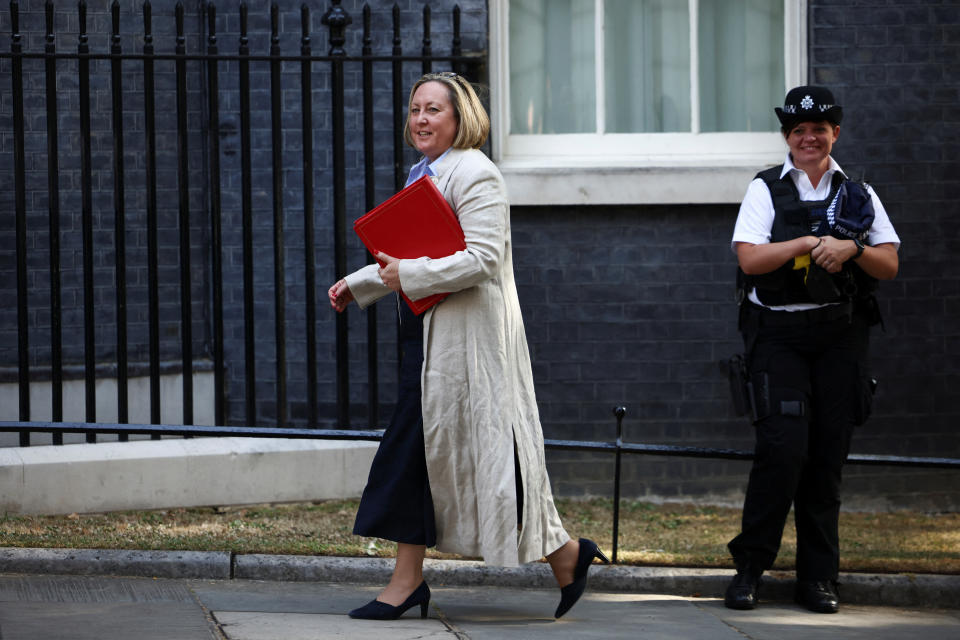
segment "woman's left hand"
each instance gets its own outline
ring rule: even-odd
[[[339,313],[345,310],[349,303],[354,301],[354,297],[345,280],[341,279],[329,288],[328,295],[332,308]]]
[[[385,285],[394,291],[399,292],[401,288],[399,273],[399,264],[400,260],[382,252],[377,252],[375,257],[384,265],[378,270],[378,274]]]
[[[829,236],[823,236],[821,241],[811,252],[811,257],[815,263],[830,273],[836,273],[842,270],[843,264],[855,255],[857,248],[855,244],[852,240],[840,239]]]

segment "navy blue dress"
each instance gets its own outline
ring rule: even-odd
[[[422,317],[414,314],[405,302],[400,300],[400,330],[401,360],[398,397],[395,409],[372,464],[367,483],[362,496],[353,531],[357,535],[431,547],[436,545],[436,532],[433,506],[426,466],[421,405],[421,373],[423,361],[423,340]]]

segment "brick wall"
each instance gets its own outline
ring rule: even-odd
[[[514,207],[512,213],[518,287],[534,364],[534,375],[546,438],[611,440],[616,436],[613,406],[625,405],[624,434],[625,441],[661,444],[692,444],[728,448],[751,448],[751,426],[730,414],[728,384],[718,364],[742,348],[736,330],[733,278],[735,263],[729,249],[729,238],[738,208],[730,207],[623,207],[581,208]],[[624,461],[625,490],[630,494],[664,497],[726,493],[743,483],[742,465],[629,455]],[[597,458],[573,453],[551,452],[548,457],[554,485],[563,494],[608,495],[612,488],[612,457]],[[722,480],[727,486],[711,486]]]

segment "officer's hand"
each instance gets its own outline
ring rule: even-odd
[[[815,263],[824,269],[829,273],[836,273],[841,271],[844,263],[856,254],[856,246],[853,240],[841,239],[835,238],[831,236],[824,236],[810,254]]]

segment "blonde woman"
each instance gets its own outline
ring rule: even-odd
[[[418,318],[400,303],[402,356],[398,404],[374,461],[357,516],[354,533],[398,542],[397,560],[391,580],[375,600],[349,613],[354,618],[395,619],[418,604],[424,618],[431,594],[422,573],[426,547],[482,559],[490,565],[514,566],[546,557],[562,591],[555,617],[563,616],[582,595],[593,558],[608,562],[595,543],[587,539],[572,540],[561,524],[553,499],[544,459],[543,437],[536,402],[529,355],[513,273],[509,206],[504,181],[497,167],[479,150],[489,134],[489,119],[471,84],[456,73],[435,73],[422,76],[411,89],[404,138],[424,156],[411,170],[407,185],[424,175],[430,175],[458,217],[468,248],[443,258],[398,259],[380,252],[377,256],[385,266],[368,265],[334,284],[329,291],[330,304],[339,312],[355,300],[362,309],[391,293],[401,291],[414,300],[445,291],[453,293]]]

